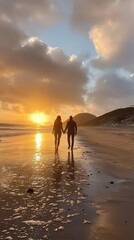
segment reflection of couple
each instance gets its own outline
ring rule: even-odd
[[[60,140],[62,132],[65,133],[67,131],[68,148],[69,150],[70,146],[70,139],[71,141],[71,148],[73,151],[74,141],[74,137],[77,133],[77,125],[75,121],[74,121],[72,116],[70,116],[69,120],[66,125],[65,130],[63,130],[63,128],[61,118],[62,117],[58,116],[57,117],[54,123],[53,129],[53,133],[55,137],[55,148],[57,151],[60,143]]]
[[[60,188],[60,184],[59,183],[63,181],[64,178],[62,174],[63,172],[63,164],[60,160],[60,157],[58,153],[56,153],[54,158],[53,171],[52,170],[53,174],[53,181],[54,187],[58,189]],[[65,173],[67,174],[65,175],[67,180],[69,181],[69,180],[73,181],[75,178],[75,169],[74,158],[73,151],[69,152],[68,151],[68,156],[66,169]],[[65,168],[64,169],[65,171]]]

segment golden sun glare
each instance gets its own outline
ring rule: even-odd
[[[42,112],[36,112],[31,114],[30,115],[30,120],[34,121],[33,122],[38,124],[41,125],[47,122],[48,120],[48,116]]]

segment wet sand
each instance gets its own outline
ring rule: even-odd
[[[91,233],[90,239],[106,239],[123,240],[127,239],[134,240],[134,128],[130,127],[121,128],[99,127],[98,128],[92,127],[82,127],[79,131],[82,139],[84,139],[84,143],[93,150],[89,155],[96,166],[101,168],[100,173],[102,176],[108,174],[109,178],[111,176],[116,180],[108,182],[105,186],[108,192],[101,192],[97,198],[97,193],[93,199],[94,205],[97,210],[99,217],[91,229],[90,233]],[[103,184],[101,180],[101,185]]]
[[[116,127],[111,128],[109,127],[91,127],[81,127],[79,130],[79,134],[80,132],[82,138],[86,140],[92,148],[93,152],[95,153],[95,157],[101,160],[100,163],[104,165],[105,167],[108,166],[109,170],[121,177],[122,176],[126,178],[128,177],[128,179],[132,177],[133,180],[134,176],[134,127],[126,127],[122,128]]]
[[[129,179],[128,174],[123,177],[125,170],[121,170],[119,176],[106,163],[106,155],[103,151],[98,142],[91,141],[85,129],[79,129],[79,134],[76,139],[73,153],[67,150],[66,135],[62,136],[60,148],[57,154],[54,153],[53,137],[51,133],[40,133],[8,137],[3,137],[0,143],[0,207],[1,205],[0,239],[25,239],[34,240],[38,239],[61,240],[84,240],[103,240],[119,240],[134,239],[133,227],[134,227],[133,215],[134,211],[134,197],[132,173]],[[33,194],[26,193],[30,187],[34,190]],[[121,167],[117,163],[118,169]],[[99,131],[94,129],[93,131]]]
[[[61,239],[88,239],[90,226],[96,215],[96,212],[90,201],[89,197],[86,193],[86,187],[90,180],[83,166],[81,155],[81,143],[76,140],[76,145],[73,153],[67,151],[66,135],[62,135],[61,145],[58,153],[54,154],[54,140],[51,133],[35,133],[37,134],[15,136],[2,138],[0,145],[0,204],[1,206],[0,239]],[[29,188],[33,189],[33,194],[26,193]]]

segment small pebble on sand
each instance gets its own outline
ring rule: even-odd
[[[27,193],[32,194],[34,193],[34,190],[31,188],[30,187],[27,191]]]

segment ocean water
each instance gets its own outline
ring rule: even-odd
[[[12,127],[8,127],[0,126],[0,138],[5,137],[14,136],[26,134],[30,134],[35,133],[35,135],[38,131],[44,133],[42,132],[48,133],[46,132],[51,132],[52,130],[52,128],[50,127],[37,128],[35,127],[21,127],[23,126],[19,127],[16,126]]]

